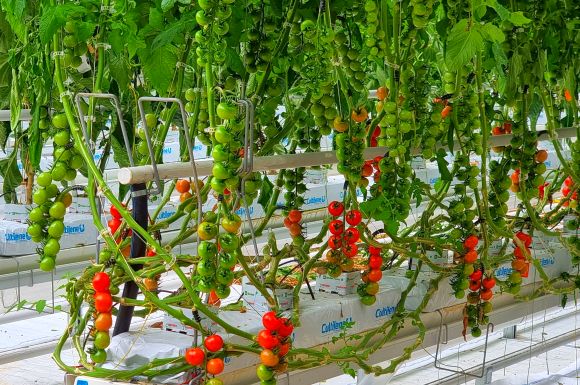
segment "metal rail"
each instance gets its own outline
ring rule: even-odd
[[[266,156],[254,158],[253,171],[265,171],[289,168],[308,167],[338,163],[335,151],[320,151],[322,152]],[[139,166],[119,169],[117,176],[119,183],[127,185],[148,182],[155,179],[155,171],[151,165]],[[156,166],[160,179],[168,180],[181,178],[192,177],[190,163],[183,163],[161,164]],[[196,161],[198,176],[206,176],[211,175],[213,164],[211,159]],[[364,159],[372,159],[377,156],[381,156],[388,152],[388,147],[372,147],[364,149]],[[509,144],[514,135],[500,135],[490,137],[490,146],[504,146]],[[570,127],[557,130],[557,139],[571,138],[576,136],[576,127]],[[538,136],[538,141],[551,140],[547,131],[539,131]],[[414,149],[413,156],[421,153],[420,149]]]

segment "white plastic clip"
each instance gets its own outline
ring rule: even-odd
[[[51,56],[53,59],[58,56],[65,56],[65,52],[63,51],[55,51],[51,53]]]
[[[60,94],[60,101],[62,102],[66,96],[68,96],[72,98],[73,97],[73,93],[70,91],[66,91]]]
[[[175,264],[177,259],[175,254],[171,254],[171,261],[169,263],[165,263],[165,270],[168,271],[172,269]]]
[[[95,48],[104,48],[102,49],[107,50],[111,49],[111,45],[107,43],[102,42],[99,42],[95,43]]]
[[[88,122],[88,121],[95,122],[96,122],[97,119],[96,118],[94,115],[86,115],[85,117],[84,115],[84,120]]]
[[[108,6],[104,5],[101,5],[101,12],[107,12],[113,14],[115,11],[115,7],[113,2],[112,4]]]
[[[179,61],[176,64],[176,68],[181,68],[182,66],[185,70],[186,71],[190,72],[194,72],[194,68],[191,66],[183,62]]]
[[[398,69],[401,67],[395,63],[392,63],[386,60],[385,59],[385,64],[390,67],[394,69]]]
[[[212,134],[217,130],[213,127],[208,127],[203,130],[203,131],[209,134]]]

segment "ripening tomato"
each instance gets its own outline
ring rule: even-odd
[[[182,194],[189,191],[191,189],[191,185],[189,181],[184,179],[181,179],[176,182],[175,187],[178,192]]]
[[[489,289],[485,289],[480,291],[480,298],[485,301],[489,301],[493,296],[493,291]]]
[[[368,281],[371,282],[379,282],[382,278],[382,270],[378,269],[373,269],[368,272]]]
[[[381,248],[373,246],[369,246],[368,249],[369,254],[372,255],[380,255],[381,253]]]
[[[274,367],[274,366],[278,365],[279,361],[280,361],[279,356],[275,354],[272,350],[268,349],[264,349],[260,354],[260,359],[263,365],[264,365],[268,367]]]
[[[280,317],[281,325],[279,329],[278,329],[277,333],[279,337],[284,338],[289,337],[292,333],[294,329],[292,322],[288,319],[284,317],[282,317],[281,319]]]
[[[221,373],[224,369],[224,361],[220,358],[213,358],[209,360],[208,359],[206,366],[206,372],[213,375],[217,375]]]
[[[265,349],[272,349],[279,345],[279,338],[274,335],[273,335],[271,331],[264,329],[259,332],[257,336],[257,341],[260,346]]]
[[[388,97],[389,91],[386,87],[382,86],[381,86],[377,88],[377,97],[379,101],[383,101],[384,100]]]
[[[111,233],[115,234],[120,226],[121,226],[121,220],[116,218],[111,218],[113,219],[109,220],[107,224]]]
[[[358,251],[358,248],[356,244],[354,243],[347,243],[342,247],[342,251],[344,255],[350,258],[351,258],[357,255]]]
[[[302,219],[302,212],[299,210],[292,210],[288,213],[288,217],[292,222],[296,223],[299,223]]]
[[[491,277],[487,277],[482,280],[482,286],[486,289],[492,289],[496,284],[495,278]]]
[[[278,351],[278,355],[281,357],[285,356],[289,351],[290,349],[290,343],[280,344],[277,350]]]
[[[368,113],[366,109],[367,108],[362,107],[357,110],[356,109],[352,111],[351,116],[351,117],[355,122],[360,123],[365,121],[368,117]]]
[[[452,110],[452,107],[450,105],[446,105],[441,112],[441,117],[444,119],[448,117]]]
[[[337,201],[333,201],[328,205],[328,210],[331,215],[335,217],[339,216],[343,213],[344,209],[344,206],[342,202]]]
[[[520,247],[516,247],[514,250],[514,257],[518,259],[526,259],[531,255],[531,251],[530,249],[526,247],[525,249],[525,253]]]
[[[344,230],[344,224],[342,220],[337,219],[332,221],[329,224],[329,230],[331,234],[336,235],[341,235]]]
[[[383,261],[381,257],[376,255],[371,255],[369,259],[368,265],[370,269],[380,269],[381,266]]]
[[[482,270],[475,270],[469,277],[470,280],[475,281],[480,281],[482,277],[483,273]]]
[[[371,176],[373,173],[373,167],[369,164],[364,164],[361,171],[361,175],[366,178],[367,177]]]
[[[470,235],[469,237],[465,239],[464,243],[464,247],[469,250],[474,249],[477,245],[479,241],[477,236],[475,235]]]
[[[532,238],[530,235],[520,231],[521,232],[516,233],[516,237],[527,247],[530,247],[532,242]]]
[[[187,192],[181,193],[179,198],[180,202],[184,202],[189,199],[193,196],[189,191],[185,191]]]
[[[543,150],[538,150],[535,155],[535,161],[539,163],[544,163],[548,158],[548,153],[547,151],[542,149]]]
[[[291,236],[294,237],[295,237],[301,234],[302,231],[302,227],[297,223],[292,223],[288,229]]]
[[[108,313],[100,313],[98,314],[96,319],[95,320],[95,329],[98,331],[108,331],[112,326],[112,317],[111,313],[106,312]]]
[[[470,264],[476,262],[478,256],[476,251],[474,250],[469,250],[464,256],[464,262]]]
[[[219,335],[215,334],[209,336],[205,338],[204,343],[204,345],[208,351],[212,352],[216,352],[223,348],[224,343],[222,337]]]
[[[97,292],[94,296],[95,308],[97,312],[102,313],[109,313],[112,307],[112,299],[111,295],[107,292]]]
[[[99,272],[94,275],[94,276],[92,280],[92,285],[95,291],[98,292],[108,292],[109,290],[110,283],[110,279],[108,274],[104,272]]]
[[[513,185],[514,183],[515,185],[519,184],[520,178],[520,173],[516,171],[517,172],[512,173],[510,177]]]
[[[340,236],[338,235],[332,235],[328,240],[328,245],[331,249],[336,250],[342,247],[342,240]]]
[[[571,92],[567,89],[565,89],[564,92],[564,96],[566,101],[568,102],[572,102],[573,100],[573,98]]]
[[[282,322],[281,321],[278,317],[275,312],[271,311],[264,313],[262,317],[262,323],[265,328],[270,331],[276,331],[282,326]]]
[[[352,226],[356,226],[361,223],[362,219],[362,215],[360,211],[358,210],[351,210],[347,213],[345,218],[347,223]]]
[[[347,243],[351,244],[355,243],[359,240],[360,236],[359,230],[355,227],[349,227],[346,231],[344,235],[344,239],[345,239]]]

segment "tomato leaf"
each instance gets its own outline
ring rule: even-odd
[[[456,70],[462,67],[470,61],[474,57],[477,52],[481,51],[484,47],[484,40],[478,24],[470,25],[468,19],[462,19],[451,30],[447,41],[446,62],[448,69],[452,71]]]
[[[72,3],[68,3],[66,4],[60,4],[55,6],[47,7],[44,9],[39,22],[39,36],[42,44],[47,44],[52,38],[59,28],[63,26],[70,17],[86,13],[86,7]]]
[[[177,1],[178,0],[162,0],[161,5],[161,9],[165,12],[169,10],[174,6]]]
[[[113,150],[113,158],[116,163],[121,167],[126,167],[130,166],[129,159],[125,148],[123,142],[114,135],[112,135],[110,139],[111,141],[111,146]]]
[[[46,306],[46,300],[40,300],[36,302],[35,303],[35,309],[38,313],[42,313]]]
[[[258,199],[258,203],[266,210],[272,195],[274,185],[272,183],[266,175],[264,175]]]
[[[523,12],[519,11],[515,12],[512,12],[509,18],[509,21],[516,26],[522,26],[531,22],[532,21],[528,18],[524,16]]]
[[[39,126],[40,116],[40,103],[35,103],[33,111],[32,121],[28,129],[29,149],[29,161],[33,169],[38,169],[40,165],[40,161],[42,153],[42,145],[41,134]]]
[[[15,191],[15,187],[19,187],[23,180],[23,178],[17,164],[17,156],[18,152],[16,147],[10,155],[10,156],[4,159],[0,160],[0,174],[3,179],[3,192],[6,203],[17,203],[17,199]]]
[[[172,43],[178,37],[182,37],[185,31],[191,28],[192,23],[194,22],[195,16],[194,12],[189,12],[191,13],[184,14],[180,20],[176,22],[171,24],[168,28],[158,34],[151,44],[151,50],[154,51],[161,47]],[[236,54],[236,58],[240,56]]]
[[[441,178],[441,180],[446,181],[450,181],[452,180],[452,176],[447,166],[449,165],[448,161],[445,158],[446,154],[443,152],[437,152],[437,164],[438,168]]]
[[[486,23],[481,26],[481,32],[483,36],[485,36],[486,40],[498,43],[501,43],[505,41],[505,36],[503,32],[500,28],[495,25],[490,23]]]
[[[161,95],[165,94],[173,78],[177,61],[176,48],[171,45],[166,45],[154,51],[151,51],[144,61],[143,68],[145,76],[151,84],[154,89]]]

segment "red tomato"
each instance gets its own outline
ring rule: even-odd
[[[482,277],[483,273],[482,270],[475,270],[469,277],[470,280],[475,281],[480,281]]]
[[[376,156],[372,161],[372,164],[375,169],[378,169],[379,165],[379,163],[382,159],[384,157],[380,156]]]
[[[524,252],[520,247],[516,247],[514,250],[514,254],[515,258],[520,259],[525,259],[529,256],[531,255],[531,250],[528,248],[527,247],[524,254]]]
[[[277,316],[275,312],[271,311],[265,313],[262,317],[262,323],[265,328],[270,331],[276,331],[282,326],[282,322],[280,320]]]
[[[513,173],[512,173],[510,177],[513,184],[519,184],[520,177],[520,173],[517,171]]]
[[[482,280],[482,286],[486,289],[492,289],[495,285],[496,283],[495,278],[491,277],[487,277]]]
[[[503,123],[503,130],[506,132],[504,133],[510,134],[512,131],[512,122],[507,121]]]
[[[328,240],[328,245],[331,249],[335,250],[339,249],[342,245],[342,240],[340,236],[338,235],[332,235]]]
[[[348,243],[343,246],[342,249],[343,254],[348,257],[351,258],[357,255],[358,251],[358,248],[356,244],[354,243]]]
[[[347,223],[352,226],[356,226],[361,223],[362,219],[362,215],[360,211],[358,210],[351,210],[346,214],[346,218],[345,218]]]
[[[216,352],[223,348],[224,343],[222,337],[216,334],[209,336],[205,338],[204,343],[204,345],[208,351],[212,352]]]
[[[479,290],[481,286],[481,282],[479,281],[470,281],[469,285],[469,289],[474,292],[479,291]]]
[[[530,246],[532,242],[532,237],[529,235],[525,233],[520,231],[521,232],[516,233],[516,237],[522,242],[523,242],[526,247],[530,247]]]
[[[222,359],[220,358],[213,358],[209,360],[208,360],[206,365],[206,369],[207,373],[214,375],[217,375],[221,373],[224,369],[224,363]]]
[[[492,290],[489,289],[485,289],[480,292],[480,298],[485,301],[489,301],[493,296],[493,294]]]
[[[346,231],[344,237],[347,243],[351,243],[349,244],[355,243],[359,240],[360,236],[359,230],[355,227],[349,227]]]
[[[284,226],[289,229],[290,227],[293,223],[290,219],[291,218],[286,217],[285,219],[284,217]]]
[[[98,313],[109,313],[112,307],[112,299],[111,295],[107,292],[97,292],[94,296],[95,308]]]
[[[571,92],[567,89],[565,89],[564,92],[564,96],[566,101],[568,102],[572,102],[573,98]]]
[[[282,317],[284,318],[280,318],[281,324],[280,328],[278,329],[277,333],[281,338],[285,338],[290,336],[293,332],[294,328],[290,320],[286,318]]]
[[[205,357],[205,353],[202,349],[198,347],[193,347],[195,348],[190,348],[186,350],[185,355],[185,359],[187,363],[193,366],[199,366],[204,363]]]
[[[497,126],[492,129],[492,135],[500,135],[504,133],[503,129],[501,127]]]
[[[342,214],[344,210],[344,204],[338,201],[333,201],[329,204],[328,209],[328,210],[331,215],[336,217],[341,215]]]
[[[156,256],[157,255],[155,250],[150,249],[148,250],[147,251],[146,255],[152,257],[152,256]]]
[[[271,331],[264,329],[259,332],[257,336],[257,341],[260,346],[265,349],[272,349],[279,345],[279,339],[271,333]]]
[[[278,348],[278,355],[281,357],[285,356],[289,351],[290,347],[290,344],[288,343],[284,343],[286,344],[281,344]]]
[[[369,271],[367,277],[369,282],[377,282],[381,280],[382,276],[382,271],[379,269],[373,269]]]
[[[110,280],[109,276],[107,273],[103,272],[99,272],[94,275],[92,282],[93,288],[94,288],[96,292],[109,292]]]
[[[122,217],[120,213],[117,208],[113,204],[110,208],[110,213],[113,218],[120,220]]]
[[[332,221],[331,221],[329,225],[329,230],[331,234],[336,235],[341,235],[344,230],[344,222],[343,224],[342,220],[336,219]]]
[[[470,250],[475,248],[477,245],[479,241],[477,236],[475,235],[470,235],[469,237],[465,239],[464,243],[464,247]]]
[[[473,263],[477,261],[477,256],[478,258],[477,252],[474,250],[469,250],[464,256],[464,262],[467,263]]]
[[[573,180],[570,176],[568,177],[564,180],[564,185],[570,187],[573,185]]]
[[[567,186],[564,186],[561,191],[563,196],[567,197],[570,193],[571,192],[571,188]]]
[[[446,105],[441,112],[441,116],[443,119],[447,118],[450,113],[451,113],[452,109],[453,108],[449,105]]]
[[[111,233],[115,234],[118,229],[121,225],[121,220],[116,218],[113,218],[107,222],[108,226],[111,232]]]
[[[369,246],[368,249],[370,255],[380,255],[381,253],[381,248],[376,247],[372,246]]]
[[[364,177],[368,177],[372,175],[373,171],[373,167],[369,164],[364,164],[361,171],[361,175]]]
[[[302,219],[302,212],[298,210],[292,210],[288,213],[288,217],[290,220],[291,221],[295,223],[299,223]]]
[[[370,269],[380,269],[380,268],[382,265],[382,259],[381,257],[376,255],[372,255],[369,259],[368,265]]]
[[[297,223],[292,223],[292,224],[289,228],[290,235],[293,237],[295,237],[301,234],[302,230],[302,227]]]

